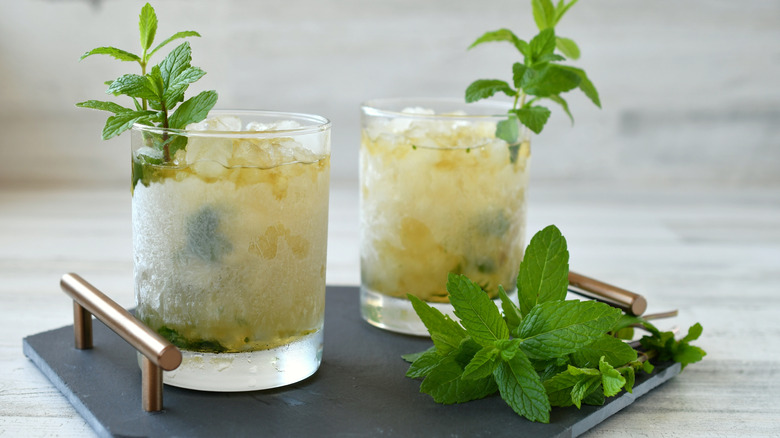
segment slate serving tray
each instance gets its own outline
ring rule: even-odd
[[[26,337],[23,341],[24,353],[53,383],[100,436],[188,436],[460,436],[476,437],[497,436],[572,437],[580,435],[680,372],[679,364],[662,364],[650,375],[638,373],[633,394],[623,393],[599,407],[553,408],[550,424],[533,423],[518,416],[497,396],[458,405],[437,405],[428,395],[419,393],[419,381],[403,377],[409,365],[400,358],[402,354],[424,350],[432,345],[429,339],[402,335],[384,331],[369,325],[360,318],[358,287],[327,287],[323,362],[316,374],[299,383],[279,389],[234,393],[209,393],[164,386],[164,412],[146,413],[141,408],[141,375],[133,348],[97,320],[94,324],[94,349],[77,351],[73,346],[73,327],[69,326]]]

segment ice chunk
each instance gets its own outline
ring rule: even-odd
[[[290,130],[299,128],[302,126],[299,122],[292,120],[282,120],[277,122],[267,123],[262,123],[254,121],[247,123],[246,131],[262,132],[267,131],[273,131]]]
[[[230,166],[242,166],[267,168],[289,163],[300,162],[313,162],[317,160],[315,155],[296,141],[291,138],[275,138],[273,139],[239,139],[234,142],[233,156],[230,160]]]
[[[194,123],[187,125],[186,130],[193,131],[242,131],[242,123],[240,118],[233,116],[216,116],[214,117],[208,118],[200,122]]]

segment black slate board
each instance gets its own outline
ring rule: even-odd
[[[437,405],[428,395],[419,393],[419,381],[403,377],[408,365],[400,358],[401,354],[424,350],[431,345],[430,339],[394,334],[371,326],[360,319],[358,289],[354,287],[328,287],[326,297],[325,341],[322,365],[315,375],[297,384],[273,390],[233,393],[200,392],[166,386],[164,390],[164,412],[148,413],[141,410],[141,376],[134,349],[98,321],[94,325],[94,349],[81,351],[73,348],[73,330],[70,326],[26,337],[23,341],[24,352],[66,397],[99,435],[104,436],[391,436],[508,436],[569,437],[578,436],[680,372],[679,364],[660,364],[652,375],[639,373],[633,393],[611,398],[602,407],[584,406],[580,411],[573,407],[552,409],[550,424],[533,423],[518,416],[497,396],[458,405]]]

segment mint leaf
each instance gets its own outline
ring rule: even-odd
[[[548,64],[531,77],[523,84],[523,88],[526,93],[534,96],[545,97],[572,90],[580,85],[581,79],[578,74],[570,70],[567,66],[563,66],[555,64]]]
[[[600,100],[599,95],[595,87],[589,79],[584,71],[584,70],[577,68],[569,66],[558,66],[561,68],[567,70],[576,74],[579,76],[580,80],[578,87],[595,105],[601,108],[601,104]]]
[[[142,99],[146,99],[159,100],[158,91],[147,76],[141,76],[133,74],[126,74],[115,80],[106,91],[107,94],[119,95],[122,94]]]
[[[509,338],[509,331],[497,308],[488,296],[480,287],[465,276],[449,273],[447,286],[450,302],[454,308],[454,312],[471,338],[483,346],[490,345],[497,340]]]
[[[415,358],[407,371],[406,376],[412,378],[419,378],[427,376],[444,358],[443,356],[439,355],[435,346],[421,353]]]
[[[496,392],[496,384],[492,376],[485,378],[473,380],[462,379],[463,368],[451,358],[448,358],[435,367],[423,381],[420,387],[420,392],[431,395],[436,403],[449,404],[460,403],[483,398]]]
[[[568,38],[560,37],[556,37],[556,46],[566,57],[570,59],[575,60],[579,59],[581,54],[578,45],[572,40]]]
[[[567,59],[560,55],[553,53],[547,53],[543,55],[536,59],[533,65],[534,68],[543,68],[547,62],[565,61]]]
[[[170,87],[172,78],[179,76],[183,72],[190,67],[191,59],[191,49],[188,42],[184,42],[169,53],[159,65],[160,70],[163,82],[166,88]]]
[[[108,55],[118,60],[123,61],[139,61],[142,59],[136,55],[126,51],[117,48],[111,47],[98,47],[87,52],[83,54],[80,58],[80,61],[87,57],[93,55],[99,54]]]
[[[525,76],[529,68],[524,64],[518,62],[513,64],[513,82],[515,87],[519,89],[523,87],[523,83],[525,82]]]
[[[604,394],[607,398],[618,394],[626,383],[626,379],[622,376],[620,372],[613,368],[614,367],[602,359],[599,362],[599,369],[601,373],[602,385]]]
[[[510,331],[514,331],[516,327],[518,327],[522,319],[522,315],[519,308],[517,306],[508,296],[502,285],[499,285],[499,297],[500,299],[505,321]]]
[[[554,102],[558,103],[564,110],[570,119],[571,123],[574,124],[574,119],[569,109],[569,107],[567,101],[565,100],[557,94],[552,95],[546,97],[546,98],[551,100]]]
[[[471,103],[483,99],[491,97],[497,93],[502,92],[508,96],[514,96],[517,94],[505,81],[497,80],[488,80],[482,79],[473,82],[466,90],[465,98],[467,103]]]
[[[537,421],[549,424],[549,412],[551,408],[547,395],[538,375],[527,357],[519,351],[508,361],[501,361],[493,373],[496,382],[501,396],[514,411],[532,421]]]
[[[676,348],[672,357],[675,362],[681,363],[681,369],[684,369],[688,364],[697,362],[702,360],[706,353],[704,350],[696,346],[692,346],[685,342],[681,342]]]
[[[77,107],[93,109],[107,111],[112,112],[115,114],[123,113],[132,111],[131,109],[123,107],[115,103],[106,101],[88,100],[89,101],[81,102],[76,104]]]
[[[416,312],[428,330],[439,354],[445,355],[458,348],[460,344],[467,335],[465,330],[448,316],[443,314],[437,309],[432,307],[415,296],[409,294],[407,296]]]
[[[513,114],[510,114],[508,119],[497,122],[496,137],[502,139],[510,145],[514,145],[518,142],[519,136],[519,125],[517,117]]]
[[[598,371],[596,375],[583,375],[572,388],[570,395],[573,404],[579,409],[583,400],[589,395],[597,390],[601,384],[601,379],[599,378]]]
[[[576,351],[600,338],[615,322],[622,312],[603,303],[591,301],[552,301],[536,305],[523,319],[516,332],[517,338],[522,339],[521,350],[531,358],[544,360],[559,357]]]
[[[534,19],[538,28],[541,30],[554,27],[557,22],[556,19],[556,11],[551,1],[552,0],[532,0],[532,10]]]
[[[563,1],[565,0],[560,0],[555,9],[555,23],[557,24],[560,20],[571,7],[576,4],[578,0],[571,0],[568,4]]]
[[[202,36],[197,32],[193,31],[182,31],[176,33],[162,42],[158,45],[150,52],[150,56],[169,43],[177,39],[189,37],[198,37]]]
[[[195,67],[190,67],[171,79],[163,97],[167,108],[171,108],[183,99],[184,94],[190,83],[193,83],[205,75],[205,72],[199,68]]]
[[[567,250],[566,241],[557,227],[550,225],[534,235],[526,249],[524,257],[521,263],[517,283],[519,306],[523,315],[527,314],[536,304],[556,300],[563,300],[566,296],[568,285],[568,263],[569,255]]]
[[[579,349],[573,353],[571,358],[574,365],[578,367],[596,367],[602,357],[613,366],[621,366],[637,359],[637,353],[631,346],[619,339],[605,335],[593,342]]]
[[[156,14],[152,6],[147,2],[142,8],[139,18],[139,26],[141,47],[145,51],[149,49],[153,42],[156,33],[158,22]]]
[[[584,378],[581,376],[575,376],[567,371],[564,371],[543,382],[543,385],[547,394],[551,406],[565,407],[573,404],[571,393],[572,387]]]
[[[537,134],[541,132],[544,126],[549,118],[551,113],[546,107],[540,106],[532,106],[530,107],[522,108],[517,110],[513,110],[513,112],[518,118],[522,124],[530,129]]]
[[[626,382],[624,386],[625,390],[630,393],[634,392],[633,391],[633,387],[635,382],[635,372],[634,368],[629,366],[630,367],[625,367],[618,369],[623,376]]]
[[[174,129],[184,129],[188,124],[198,122],[204,119],[215,104],[218,97],[216,91],[211,90],[205,91],[183,102],[169,118],[169,126]]]
[[[511,30],[503,28],[495,31],[486,32],[467,48],[470,49],[480,44],[487,42],[507,41],[513,44],[521,54],[526,55],[528,52],[528,43],[516,36]]]
[[[554,28],[546,28],[533,38],[529,43],[532,61],[534,62],[542,56],[548,54],[552,54],[556,47],[556,40]]]
[[[129,111],[117,114],[108,118],[103,130],[102,135],[103,140],[109,139],[129,129],[135,123],[143,120],[147,120],[154,116],[156,113],[152,111]]]
[[[464,370],[462,378],[467,380],[480,379],[491,376],[498,363],[500,352],[495,346],[490,345],[484,347],[475,354]]]
[[[699,323],[695,323],[694,325],[690,327],[686,336],[682,338],[682,342],[690,342],[698,339],[701,335],[703,331],[702,327]]]

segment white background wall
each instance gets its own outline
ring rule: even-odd
[[[533,180],[539,183],[598,181],[624,184],[779,185],[780,176],[780,1],[758,0],[581,0],[558,27],[559,34],[576,39],[584,54],[576,64],[586,69],[602,94],[603,110],[596,109],[580,94],[569,98],[576,121],[574,128],[557,107],[544,133],[533,140]],[[528,0],[449,1],[439,0],[266,0],[190,1],[159,0],[154,3],[159,18],[158,39],[181,30],[198,30],[204,37],[192,40],[195,64],[209,73],[192,90],[215,89],[220,93],[219,108],[271,109],[318,113],[333,120],[333,178],[356,180],[359,133],[359,103],[368,98],[398,96],[460,96],[471,81],[483,77],[509,80],[516,55],[508,44],[487,45],[467,52],[465,48],[484,31],[508,27],[527,40],[535,33]],[[138,65],[96,56],[79,62],[79,55],[94,47],[107,44],[137,52],[137,16],[143,1],[80,1],[0,0],[0,185],[129,184],[129,135],[103,143],[98,136],[106,117],[101,113],[73,107],[74,102],[104,98],[102,81],[136,70]]]

